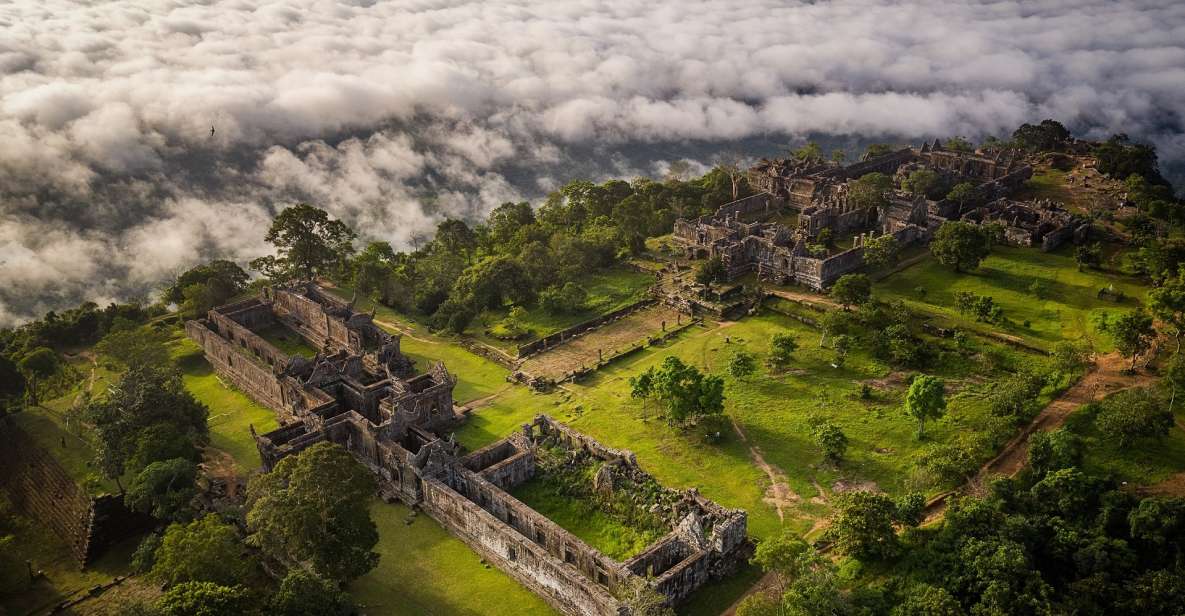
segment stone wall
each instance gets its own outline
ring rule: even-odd
[[[566,614],[596,616],[627,616],[628,612],[610,592],[626,573],[619,565],[585,544],[560,527],[472,472],[464,471],[452,475],[451,485],[434,479],[424,480],[424,510],[487,560],[537,594],[558,610]]]
[[[642,309],[655,304],[657,300],[650,298],[646,298],[624,307],[554,333],[535,341],[519,346],[517,350],[518,359],[523,359],[544,351],[561,343]]]
[[[185,323],[186,334],[201,346],[207,359],[217,373],[227,378],[237,387],[262,404],[287,415],[288,405],[285,400],[284,389],[274,367],[267,364],[267,360],[251,354],[263,346],[273,349],[270,345],[238,324],[226,329],[227,334],[235,337],[222,337],[221,332],[211,328],[208,321],[191,321]],[[264,357],[272,357],[270,353],[264,353]],[[285,420],[289,417],[280,417]]]
[[[0,419],[0,464],[0,483],[17,509],[46,526],[67,545],[72,555],[81,566],[86,566],[112,545],[149,527],[154,522],[150,517],[130,512],[119,497],[105,494],[93,499],[79,487],[48,451],[42,448],[10,419]]]
[[[720,206],[712,216],[713,219],[720,220],[727,218],[737,219],[743,216],[754,214],[768,214],[774,210],[773,196],[765,192],[761,192]]]

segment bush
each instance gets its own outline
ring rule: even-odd
[[[1104,400],[1094,423],[1104,437],[1115,440],[1121,448],[1128,448],[1141,439],[1161,439],[1168,435],[1174,423],[1173,413],[1168,409],[1160,395],[1150,388],[1137,388],[1119,392]]]
[[[585,309],[588,297],[587,291],[572,282],[568,282],[561,286],[551,286],[540,293],[539,298],[540,306],[550,313],[575,313]]]

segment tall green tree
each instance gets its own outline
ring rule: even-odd
[[[248,589],[240,585],[222,585],[210,582],[188,582],[174,586],[164,593],[156,603],[156,608],[162,616],[250,616],[259,612]]]
[[[906,395],[904,403],[904,409],[907,415],[918,421],[918,439],[923,438],[926,419],[939,419],[945,414],[946,406],[943,380],[937,377],[928,375],[919,375],[911,383]]]
[[[1101,434],[1118,442],[1120,448],[1129,448],[1142,439],[1162,439],[1168,435],[1174,424],[1173,415],[1160,395],[1150,388],[1136,388],[1118,392],[1103,401],[1095,422]]]
[[[872,238],[866,239],[864,243],[863,258],[865,264],[873,269],[896,264],[900,251],[900,246],[895,237],[889,234],[885,234]]]
[[[95,349],[98,353],[114,361],[125,368],[135,365],[162,366],[171,365],[171,357],[167,346],[168,336],[159,330],[149,327],[130,329],[123,329],[112,331],[96,344]]]
[[[265,237],[278,251],[275,257],[265,257],[252,261],[251,267],[276,280],[296,278],[311,280],[320,275],[328,273],[353,253],[352,243],[356,238],[356,233],[340,220],[331,219],[326,211],[307,204],[299,204],[284,209],[273,221]]]
[[[893,188],[893,182],[890,177],[882,173],[874,172],[865,175],[856,180],[849,182],[848,187],[848,198],[850,203],[855,206],[867,210],[875,210],[888,205],[888,196]]]
[[[871,298],[871,282],[867,275],[861,274],[844,274],[832,286],[829,292],[842,306],[846,310],[853,305],[861,305],[867,303]]]
[[[336,583],[301,569],[293,569],[288,572],[281,582],[279,588],[269,602],[269,613],[281,616],[346,616],[351,613],[351,602],[348,594],[340,589]]]
[[[378,533],[369,511],[375,489],[374,480],[369,471],[340,446],[324,442],[281,460],[271,472],[254,478],[249,482],[247,520],[250,531],[249,542],[271,557],[293,568],[301,568],[341,584],[355,579],[377,566],[379,555],[372,551],[378,540]]]
[[[188,301],[191,309],[200,314],[211,308],[225,303],[245,288],[249,278],[248,274],[238,265],[232,261],[219,259],[192,268],[179,275],[164,291],[163,298],[166,303],[181,304]]]
[[[96,455],[99,467],[106,476],[117,481],[124,474],[129,460],[142,444],[142,437],[147,431],[157,428],[186,439],[197,446],[204,445],[208,438],[208,408],[196,399],[183,385],[179,374],[173,369],[157,366],[137,365],[130,368],[104,396],[93,399],[83,408],[83,415],[95,429],[98,443]]]
[[[936,232],[930,243],[930,251],[941,264],[953,267],[956,272],[975,269],[984,258],[990,254],[990,238],[981,227],[973,223],[957,221],[945,221]]]
[[[1106,331],[1110,334],[1117,349],[1121,355],[1130,359],[1129,369],[1134,371],[1138,357],[1150,348],[1155,336],[1152,317],[1139,308],[1128,312],[1113,320],[1107,324]]]
[[[687,365],[676,356],[667,356],[653,377],[656,396],[666,404],[670,421],[682,424],[710,415],[720,415],[723,411],[723,379],[717,376],[705,375],[693,366]]]
[[[783,333],[776,333],[771,337],[770,354],[767,361],[770,367],[779,370],[785,369],[789,364],[793,357],[794,352],[798,349],[798,345],[797,341],[791,334]]]
[[[26,353],[17,363],[19,369],[23,373],[28,384],[30,403],[35,406],[38,404],[39,385],[57,373],[60,363],[58,357],[54,351],[46,347],[37,347]]]
[[[251,573],[251,561],[244,556],[244,548],[233,525],[223,522],[214,513],[186,524],[174,523],[167,528],[160,545],[156,550],[155,561],[151,573],[153,578],[169,586],[190,582],[207,582],[230,586],[241,582]]]
[[[739,380],[744,380],[756,372],[757,368],[757,362],[753,355],[743,350],[738,350],[731,357],[728,364],[728,371],[731,376]]]
[[[158,520],[167,521],[180,521],[190,518],[192,511],[192,502],[198,493],[195,484],[197,476],[197,467],[192,461],[181,458],[176,458],[152,463],[141,470],[130,484],[125,495],[125,501],[130,509],[151,515]]]
[[[908,511],[903,511],[893,499],[884,494],[862,491],[845,493],[837,499],[836,508],[824,537],[833,542],[838,552],[862,560],[879,560],[895,555],[899,546],[894,524],[917,525],[917,516],[912,498]]]
[[[1179,273],[1177,277],[1167,279],[1161,284],[1152,288],[1148,293],[1147,297],[1148,307],[1152,315],[1166,325],[1176,344],[1176,352],[1180,352],[1182,335],[1185,334],[1185,273]]]

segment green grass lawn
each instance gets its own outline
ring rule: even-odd
[[[250,434],[249,426],[253,425],[258,433],[265,433],[278,427],[274,412],[259,404],[221,380],[206,360],[197,344],[187,338],[177,338],[172,342],[171,351],[181,372],[184,385],[195,397],[209,407],[210,443],[212,447],[224,451],[233,458],[237,467],[244,472],[258,468],[261,463],[255,444]]]
[[[409,526],[405,523],[411,511],[403,505],[389,505],[376,501],[371,511],[379,530],[380,540],[376,550],[381,556],[378,567],[351,584],[348,589],[365,614],[372,616],[551,616],[556,613],[540,598],[494,567],[482,564],[481,557],[430,518],[420,513]]]
[[[1070,205],[1076,200],[1067,185],[1068,172],[1050,168],[1044,168],[1033,175],[1031,179],[1026,182],[1014,199],[1023,201],[1028,200],[1048,199]]]
[[[1110,338],[1097,330],[1093,319],[1100,313],[1118,314],[1141,306],[1147,290],[1138,279],[1120,274],[1090,270],[1079,272],[1072,256],[1073,247],[1064,247],[1049,254],[1029,248],[997,246],[974,272],[956,273],[931,258],[890,276],[874,286],[874,295],[880,299],[901,299],[913,309],[931,313],[964,327],[984,330],[992,328],[1020,337],[1040,348],[1049,348],[1059,340],[1088,341],[1096,350],[1107,352],[1113,348]],[[1008,322],[1000,327],[974,323],[974,319],[959,314],[955,308],[954,295],[961,290],[992,297],[1003,309]],[[1096,297],[1098,290],[1112,285],[1128,297],[1121,303]],[[1037,294],[1029,289],[1035,281],[1041,288]],[[917,292],[918,287],[926,289],[924,297]]]
[[[986,384],[980,381],[991,372],[976,362],[947,357],[935,370],[951,383],[949,416],[929,426],[926,442],[915,439],[916,424],[900,411],[905,376],[901,372],[884,387],[876,386],[871,400],[859,399],[860,383],[891,376],[889,367],[861,352],[852,353],[843,369],[832,368],[833,352],[818,347],[819,332],[782,315],[768,314],[744,319],[727,327],[694,327],[668,342],[612,363],[587,380],[550,395],[508,392],[489,406],[478,410],[458,433],[459,442],[472,450],[500,438],[538,412],[546,412],[610,446],[635,451],[642,466],[662,483],[675,488],[696,487],[710,498],[749,511],[751,534],[764,537],[784,526],[803,533],[829,510],[825,502],[835,481],[871,482],[894,495],[906,492],[913,456],[924,444],[946,441],[961,433],[987,430]],[[802,345],[791,368],[786,374],[770,375],[764,368],[743,384],[726,376],[726,409],[748,437],[748,445],[729,430],[720,443],[710,444],[695,430],[681,431],[656,418],[654,403],[644,415],[641,403],[629,397],[628,378],[672,355],[719,375],[732,351],[743,348],[764,359],[772,334],[789,331]],[[825,463],[808,435],[807,419],[815,413],[840,425],[850,440],[847,458],[838,468]],[[783,519],[762,499],[770,480],[750,459],[749,444],[759,446],[766,461],[782,470],[798,501],[783,509]],[[996,352],[1014,355],[1014,364],[1032,360],[1031,356],[1003,347]]]
[[[507,341],[487,335],[485,331],[506,317],[508,310],[490,311],[483,312],[470,327],[470,333],[484,342],[512,352],[522,343],[539,338],[621,308],[646,297],[647,291],[655,281],[655,276],[622,266],[589,274],[576,282],[588,292],[588,299],[585,310],[573,313],[551,314],[538,305],[528,307],[520,325],[531,333],[521,340]]]
[[[312,359],[317,353],[317,349],[310,345],[298,334],[277,323],[269,327],[263,328],[255,332],[259,336],[282,352],[289,356],[298,356]]]
[[[1102,475],[1109,475],[1120,481],[1139,486],[1153,485],[1167,479],[1173,475],[1185,471],[1185,431],[1180,426],[1185,423],[1185,410],[1178,400],[1174,408],[1177,423],[1164,439],[1145,439],[1125,449],[1119,447],[1117,442],[1103,437],[1092,423],[1084,425],[1078,432],[1083,439],[1085,456],[1084,465],[1088,471]]]
[[[554,522],[609,558],[622,562],[642,552],[645,548],[665,535],[667,531],[661,529],[635,528],[624,524],[601,511],[596,502],[558,493],[554,482],[544,475],[538,475],[513,490],[512,495],[525,504]]]

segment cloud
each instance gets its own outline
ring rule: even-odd
[[[350,222],[366,237],[408,247],[445,216],[478,217],[504,200],[530,198],[577,174],[593,177],[661,170],[673,159],[706,160],[710,144],[814,136],[917,139],[945,135],[1004,135],[1020,123],[1055,116],[1086,137],[1121,132],[1156,143],[1169,164],[1185,162],[1185,4],[1173,0],[978,2],[839,0],[827,2],[668,0],[407,1],[213,0],[195,4],[115,0],[97,4],[63,0],[16,0],[0,6],[0,277],[0,325],[85,298],[115,298],[144,293],[180,269],[217,255],[244,260],[267,250],[261,239],[269,216],[290,201],[312,201]]]

